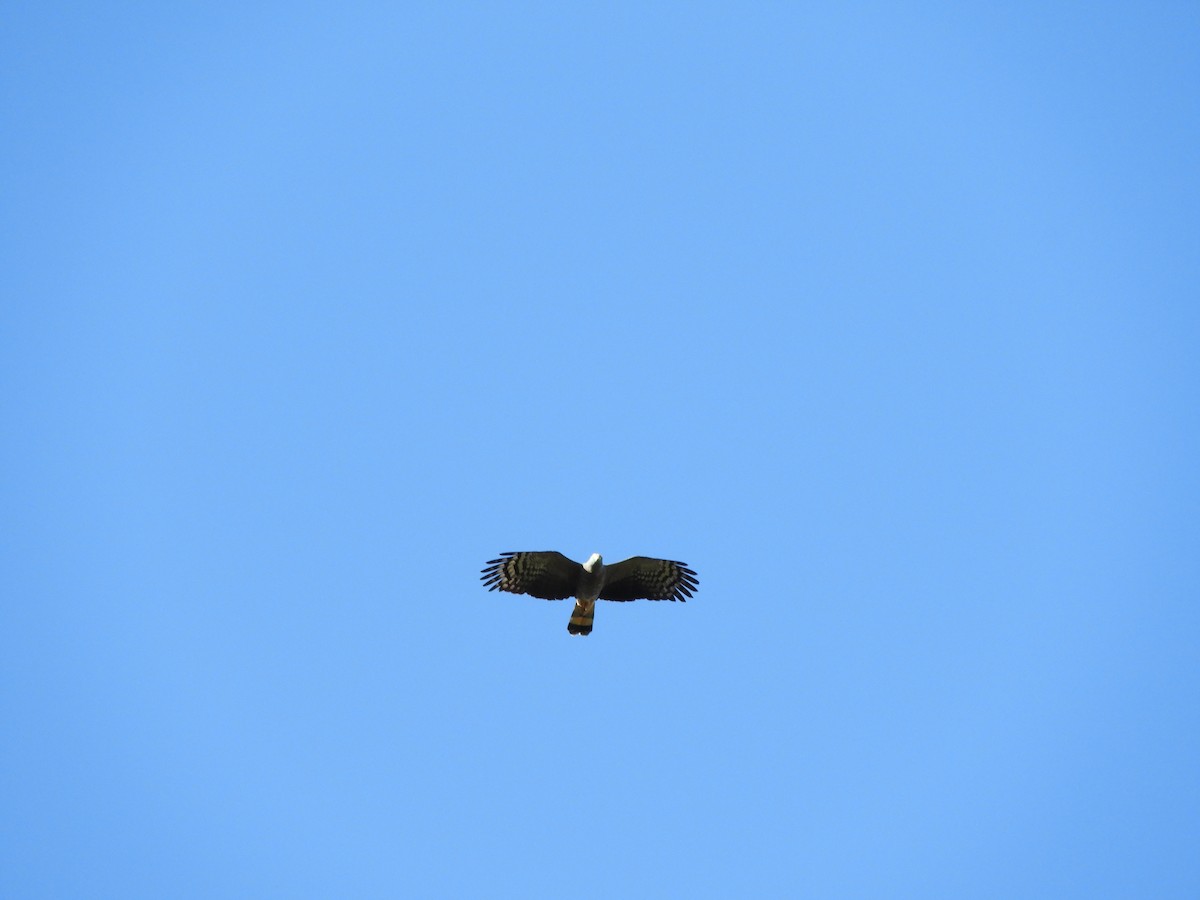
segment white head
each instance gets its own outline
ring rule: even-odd
[[[599,563],[602,567],[602,559],[601,555],[597,553],[593,553],[583,565],[584,570],[589,573],[593,572],[595,566]]]

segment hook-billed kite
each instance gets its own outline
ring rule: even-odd
[[[592,630],[596,600],[629,601],[638,599],[686,601],[698,587],[696,573],[681,562],[645,557],[633,557],[609,566],[604,565],[600,554],[594,552],[585,563],[581,564],[555,551],[507,552],[487,564],[481,579],[490,591],[499,590],[551,600],[573,597],[577,600],[567,630],[574,635],[589,635]]]

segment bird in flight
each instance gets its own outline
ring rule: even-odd
[[[581,564],[556,551],[531,552],[506,552],[485,566],[481,580],[489,591],[498,590],[552,600],[575,597],[576,603],[567,627],[572,635],[589,635],[592,630],[596,600],[629,601],[638,599],[686,601],[698,587],[696,573],[681,562],[645,557],[633,557],[605,567],[600,553],[593,553],[585,563]]]

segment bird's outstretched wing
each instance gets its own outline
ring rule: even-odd
[[[698,587],[696,573],[681,562],[644,557],[634,557],[607,567],[605,583],[599,595],[600,599],[616,601],[629,601],[638,599],[686,601]]]
[[[574,596],[582,570],[582,565],[555,551],[538,551],[534,552],[503,552],[500,558],[490,561],[483,570],[481,579],[489,591],[496,590],[529,595],[542,599],[555,600]]]

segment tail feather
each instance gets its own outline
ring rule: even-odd
[[[577,601],[567,627],[568,632],[573,635],[589,635],[592,631],[595,608],[595,602],[586,604],[581,601]]]

